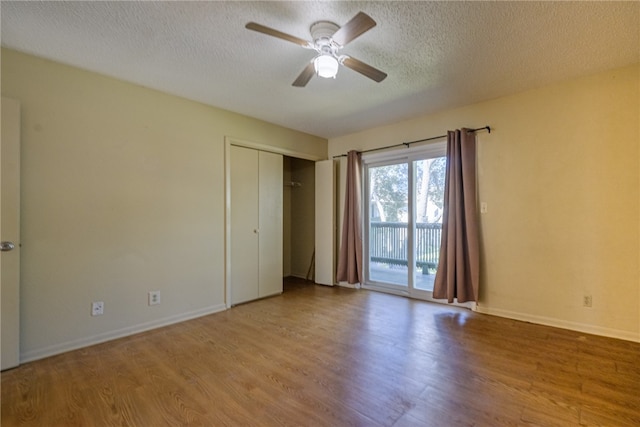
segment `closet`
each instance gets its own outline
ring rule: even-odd
[[[241,146],[229,145],[229,208],[230,222],[229,255],[230,303],[233,305],[276,294],[282,293],[283,259],[283,215],[282,211],[283,197],[283,155]]]

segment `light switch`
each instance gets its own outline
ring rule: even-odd
[[[481,202],[480,207],[480,212],[483,214],[488,212],[487,203],[485,202]]]

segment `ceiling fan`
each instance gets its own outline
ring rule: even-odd
[[[387,74],[367,64],[347,55],[339,54],[340,49],[350,42],[375,26],[376,22],[365,13],[360,12],[342,27],[332,22],[326,21],[319,21],[311,24],[310,31],[313,42],[308,41],[253,22],[246,23],[245,28],[288,41],[299,45],[304,48],[315,50],[317,54],[292,84],[296,87],[305,87],[314,74],[326,78],[335,78],[340,64],[347,67],[379,83],[386,78]]]

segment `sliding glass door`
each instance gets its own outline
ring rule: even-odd
[[[446,161],[446,157],[438,157],[413,161],[416,173],[415,209],[415,252],[416,256],[415,289],[432,292],[434,277],[438,263],[441,239],[442,224],[444,184]]]
[[[365,227],[366,287],[421,298],[430,299],[438,261],[441,238],[444,178],[446,163],[444,142],[417,150],[365,157],[365,216],[367,223]]]
[[[397,164],[374,166],[368,168],[369,226],[369,273],[371,281],[393,284],[401,286],[407,286],[408,280],[408,237],[409,233],[408,222],[409,203],[408,168],[408,163],[397,163]]]

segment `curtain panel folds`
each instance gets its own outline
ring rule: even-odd
[[[347,157],[347,169],[345,203],[341,244],[337,272],[337,280],[354,284],[358,283],[362,284],[364,280],[362,250],[363,245],[362,234],[361,203],[361,153],[353,150],[348,152]]]
[[[476,136],[475,132],[464,129],[447,132],[447,159],[443,213],[443,221],[439,262],[434,282],[433,299],[446,299],[450,304],[456,300],[460,303],[471,301],[478,302],[479,270],[479,223],[477,215],[476,176]]]

